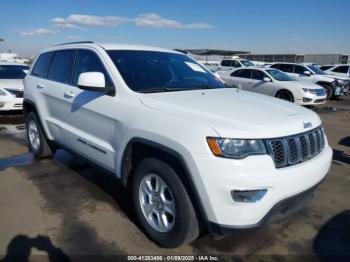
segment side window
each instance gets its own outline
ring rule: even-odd
[[[221,62],[221,66],[225,66],[230,67],[231,65],[231,60],[224,60]]]
[[[304,74],[305,71],[311,71],[309,70],[303,66],[297,65],[295,65],[294,69],[294,73],[299,74]]]
[[[53,54],[53,52],[47,52],[49,53],[44,53],[40,55],[35,64],[31,74],[42,78],[46,78],[48,74],[50,64]]]
[[[231,76],[242,78],[249,78],[247,79],[251,78],[251,70],[243,69],[239,69],[241,70],[237,70],[232,73]]]
[[[74,71],[73,78],[73,82],[72,80],[73,85],[77,85],[79,76],[81,73],[90,72],[99,72],[105,75],[106,87],[111,87],[113,86],[111,81],[103,65],[97,55],[91,51],[85,50],[78,50],[78,53],[76,58]]]
[[[320,69],[324,71],[329,69],[333,67],[334,66],[321,66]]]
[[[294,65],[288,64],[280,64],[279,66],[279,70],[289,73],[293,73],[293,71]]]
[[[232,67],[238,68],[241,67],[240,63],[238,61],[234,60],[232,60]]]
[[[51,80],[63,83],[69,84],[71,83],[71,79],[74,61],[76,50],[66,50],[62,51],[56,51],[53,57],[50,68],[48,78]]]
[[[270,66],[271,68],[280,69],[280,64],[274,64]]]
[[[344,73],[348,73],[349,69],[349,66],[339,66],[337,67],[332,70],[333,72]]]
[[[251,78],[255,80],[263,80],[265,76],[266,77],[268,76],[263,72],[259,70],[252,70],[252,74]]]

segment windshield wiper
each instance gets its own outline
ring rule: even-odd
[[[149,88],[138,91],[142,93],[147,93],[164,92],[170,92],[179,91],[194,90],[199,88],[189,87],[191,88],[177,87],[171,87],[173,88],[167,87],[161,87],[157,88]]]
[[[191,87],[171,87],[173,88],[168,87],[150,88],[139,90],[140,93],[150,93],[163,92],[167,92],[184,91],[193,90],[212,89],[219,89],[221,88],[205,85],[201,86]],[[228,88],[233,88],[230,86],[225,84],[225,87]]]
[[[146,88],[138,91],[138,92],[143,93],[149,93],[164,92],[168,92],[169,90],[169,88],[165,88],[159,87],[161,88]]]

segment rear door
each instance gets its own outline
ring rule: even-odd
[[[67,96],[71,90],[70,85],[76,50],[72,49],[73,50],[66,50],[51,52],[46,54],[46,57],[43,57],[42,61],[38,61],[33,70],[32,75],[40,77],[36,82],[36,87],[39,91],[36,100],[41,107],[39,111],[43,116],[44,121],[52,138],[56,141],[62,144],[65,144],[65,134],[68,129],[65,123],[65,119],[69,113],[69,105]],[[40,71],[41,66],[43,70]]]
[[[284,72],[296,80],[298,80],[296,74],[294,74],[294,65],[292,64],[286,64],[282,63],[278,64],[279,63],[272,65],[271,68],[279,69],[280,70]]]
[[[252,84],[251,77],[251,70],[247,69],[238,69],[233,72],[229,78],[229,83],[227,84],[231,85],[230,84],[238,87],[244,90],[248,90],[249,89],[251,84]]]
[[[338,66],[334,68],[329,71],[331,75],[333,75],[343,77],[350,77],[349,67],[350,67],[349,65],[340,65],[342,66]]]

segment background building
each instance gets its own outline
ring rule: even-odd
[[[240,54],[239,57],[254,61],[273,62],[290,62],[301,63],[303,62],[321,64],[319,65],[332,64],[344,64],[348,63],[349,56],[341,54]]]
[[[222,50],[218,49],[184,49],[186,50],[182,50],[182,51],[187,53],[192,56],[196,60],[205,62],[212,61],[219,61],[223,59],[229,59],[240,54],[242,55],[251,53],[247,51]]]

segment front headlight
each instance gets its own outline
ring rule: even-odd
[[[267,154],[267,150],[263,141],[258,139],[236,139],[218,138],[208,137],[207,142],[213,154],[217,156],[231,158],[235,158],[240,159],[246,157],[250,155],[256,155]]]
[[[7,93],[4,91],[0,89],[0,96],[7,96]]]
[[[303,91],[307,93],[312,93],[312,89],[304,88],[302,88]]]

